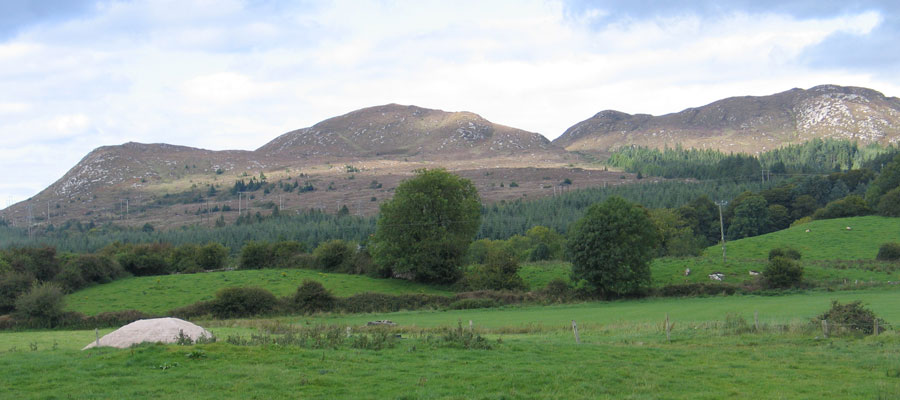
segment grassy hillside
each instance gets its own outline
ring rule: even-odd
[[[726,244],[728,257],[735,260],[767,259],[769,249],[787,245],[793,247],[802,253],[804,260],[874,260],[880,246],[883,242],[900,241],[900,219],[876,216],[867,216],[814,221],[769,234],[743,239]],[[708,247],[704,253],[705,257],[714,260],[721,260],[721,246]]]
[[[654,284],[694,282],[709,282],[708,273],[721,272],[726,275],[726,282],[737,283],[752,279],[749,270],[761,272],[765,268],[769,250],[777,247],[790,246],[802,252],[805,279],[820,283],[843,283],[900,281],[900,264],[875,261],[879,246],[885,242],[900,241],[900,219],[874,216],[815,221],[764,235],[742,239],[726,243],[727,263],[722,264],[722,249],[720,245],[708,247],[700,258],[664,258],[655,260],[652,268]],[[687,267],[693,271],[689,277],[682,276]]]
[[[76,311],[91,315],[106,311],[135,309],[149,313],[163,313],[174,308],[214,298],[215,292],[224,287],[253,286],[265,288],[278,296],[284,296],[293,293],[304,279],[312,279],[320,282],[337,296],[345,296],[365,292],[450,294],[447,290],[394,279],[375,279],[364,276],[356,275],[321,273],[317,271],[296,269],[284,270],[246,270],[191,274],[128,278],[110,283],[91,287],[66,296],[67,310]]]

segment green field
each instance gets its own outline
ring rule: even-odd
[[[263,287],[278,296],[291,295],[306,278],[318,281],[337,296],[345,296],[365,292],[451,294],[447,290],[396,279],[375,279],[358,275],[323,273],[318,271],[297,269],[267,270],[244,270],[191,274],[128,278],[78,291],[65,297],[67,310],[76,311],[91,315],[106,311],[134,309],[153,314],[161,314],[171,309],[214,298],[215,292],[224,287],[251,286]]]
[[[851,288],[858,284],[900,282],[900,264],[874,261],[880,243],[900,240],[900,219],[879,217],[857,217],[851,218],[817,221],[774,233],[727,243],[729,262],[723,265],[721,261],[721,246],[708,247],[703,256],[691,258],[663,258],[654,260],[651,267],[654,286],[695,282],[709,282],[708,273],[719,272],[726,274],[725,282],[737,284],[755,279],[749,275],[749,270],[762,271],[765,267],[768,250],[788,243],[802,252],[805,279],[818,285],[836,285]],[[91,315],[106,311],[133,309],[157,314],[199,301],[212,299],[216,291],[223,287],[256,286],[265,288],[279,296],[291,295],[305,278],[319,281],[337,296],[347,296],[362,292],[451,294],[450,290],[393,279],[374,279],[359,275],[332,274],[309,270],[289,269],[285,270],[247,270],[193,274],[129,278],[81,290],[66,297],[67,309]],[[522,264],[519,273],[531,290],[539,290],[555,277],[569,281],[570,263],[557,261]],[[692,275],[684,277],[685,268],[691,268]]]
[[[890,324],[900,321],[900,289],[881,288],[862,291],[821,292],[768,297],[744,296],[605,302],[552,306],[507,307],[499,309],[279,318],[280,322],[306,326],[329,324],[352,326],[356,335],[364,334],[358,327],[367,320],[388,318],[401,324],[395,331],[403,336],[390,348],[379,350],[356,349],[345,345],[312,348],[287,345],[237,346],[221,340],[230,335],[248,336],[269,322],[255,320],[203,321],[220,339],[219,343],[189,347],[148,345],[123,350],[109,349],[77,350],[94,339],[94,331],[0,332],[0,393],[9,398],[354,398],[495,399],[499,398],[702,399],[816,398],[889,399],[900,393],[900,336],[895,330],[864,338],[849,336],[824,339],[809,318],[826,310],[831,299],[863,300]],[[487,350],[469,350],[446,346],[432,339],[460,321],[467,327],[469,319],[494,348]],[[736,332],[727,322],[727,315],[737,313],[752,322],[752,311],[759,311],[760,331]],[[671,340],[667,341],[661,322],[667,312],[672,323]],[[581,344],[575,344],[570,320],[578,321]]]
[[[790,246],[800,251],[803,257],[801,263],[804,268],[804,279],[819,284],[853,284],[870,282],[900,282],[900,264],[874,260],[880,245],[890,241],[900,242],[900,219],[874,216],[815,221],[764,235],[726,242],[727,263],[722,263],[722,245],[710,246],[700,258],[663,258],[655,260],[652,265],[653,285],[660,285],[693,282],[709,282],[708,274],[719,272],[726,274],[725,282],[736,283],[752,280],[749,271],[763,272],[767,263],[768,253],[772,248]],[[691,268],[691,276],[684,277],[685,268]]]

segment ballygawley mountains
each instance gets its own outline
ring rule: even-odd
[[[496,124],[470,112],[451,112],[392,104],[362,109],[281,135],[255,151],[214,151],[167,144],[129,143],[95,149],[56,182],[30,199],[7,208],[0,217],[16,225],[60,223],[70,219],[170,227],[204,222],[201,208],[231,209],[221,215],[233,221],[240,210],[306,210],[314,207],[333,213],[345,205],[352,214],[374,215],[380,202],[390,198],[394,187],[416,169],[442,167],[474,181],[485,202],[553,195],[564,181],[578,187],[628,183],[633,177],[590,162],[621,146],[712,148],[728,152],[756,153],[821,137],[887,145],[900,142],[900,100],[870,89],[824,85],[805,90],[795,89],[769,96],[728,98],[703,106],[661,116],[604,111],[574,125],[552,142],[540,134]],[[239,195],[231,191],[237,181],[263,181],[269,189]]]

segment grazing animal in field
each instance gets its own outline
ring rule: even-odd
[[[806,229],[805,232],[808,233],[810,232],[810,229]]]
[[[723,281],[725,275],[719,272],[714,272],[716,273],[709,274],[708,277],[712,280],[719,281]]]
[[[750,270],[749,273],[750,276],[756,276],[760,275],[760,273],[756,271]]]
[[[689,276],[691,272],[690,268],[686,268],[684,272],[684,276]]]
[[[846,230],[848,230],[848,231],[852,229],[849,225],[848,227],[847,225]]]

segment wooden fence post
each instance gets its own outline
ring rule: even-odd
[[[754,319],[755,331],[758,332],[759,332],[759,326],[758,315],[758,311],[754,311]]]
[[[576,344],[580,344],[580,337],[578,332],[577,325],[575,320],[572,320],[572,326],[576,343]]]
[[[95,332],[96,342],[95,346],[97,347],[101,346],[100,345],[99,338],[100,340],[99,333],[99,329],[97,328],[95,328]]]
[[[878,336],[879,332],[879,326],[878,319],[875,319],[874,322],[874,335],[877,336]]]
[[[469,329],[471,333],[473,330],[473,321],[471,320],[469,320]]]
[[[829,333],[828,330],[828,325],[827,320],[823,319],[822,321],[823,333],[824,338],[828,338]]]

